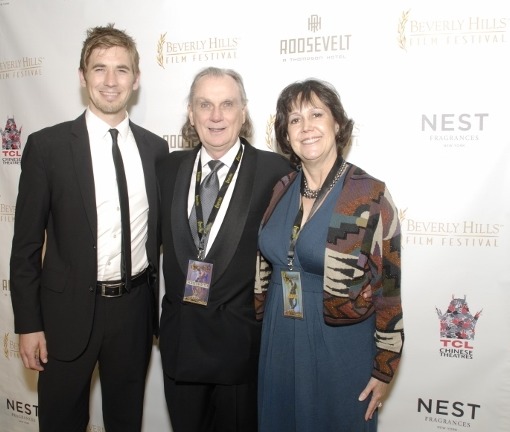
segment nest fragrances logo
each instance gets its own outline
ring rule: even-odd
[[[423,421],[428,424],[435,424],[438,430],[453,431],[457,431],[472,428],[481,409],[481,405],[476,403],[456,400],[438,400],[423,398],[418,398],[417,405],[417,412],[425,415]]]
[[[455,298],[452,294],[452,299],[444,314],[438,307],[436,310],[440,323],[440,346],[439,353],[441,357],[468,359],[473,359],[473,353],[474,347],[472,341],[474,340],[476,324],[483,310],[481,310],[472,315],[469,308],[466,298]]]
[[[5,409],[8,414],[17,419],[19,423],[27,425],[31,425],[37,423],[38,411],[38,406],[28,402],[24,401],[7,398],[6,400]]]
[[[298,35],[279,40],[279,53],[283,62],[330,60],[344,59],[351,48],[352,35],[347,33],[331,33],[323,28],[322,17],[315,15],[311,15],[304,21],[303,30],[312,33],[312,35]]]
[[[160,35],[157,44],[157,51],[156,60],[159,66],[165,69],[166,65],[201,62],[211,62],[221,60],[231,60],[237,58],[237,51],[239,43],[239,38],[235,37],[223,37],[211,36],[207,38],[189,41],[167,40],[167,32]]]
[[[398,45],[404,51],[417,48],[433,48],[441,46],[449,46],[453,47],[464,46],[476,46],[499,45],[507,43],[507,35],[509,18],[496,16],[463,16],[427,18],[412,15],[410,9],[401,13],[398,25]]]
[[[21,159],[21,133],[22,129],[21,126],[18,130],[14,117],[8,117],[6,121],[5,129],[0,128],[0,134],[2,142],[2,160],[3,164],[19,164]]]
[[[0,80],[18,79],[42,76],[44,59],[43,57],[21,57],[23,58],[0,61]]]
[[[426,135],[428,140],[433,143],[438,143],[445,147],[465,147],[468,143],[472,143],[480,140],[487,126],[489,119],[489,113],[465,112],[459,113],[424,113],[421,117],[421,132]]]

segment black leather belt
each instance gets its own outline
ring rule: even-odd
[[[119,297],[127,292],[124,282],[120,281],[98,281],[96,287],[96,294],[100,295],[104,297]],[[131,287],[134,288],[148,282],[148,272],[146,268],[145,270],[135,276],[131,280]]]

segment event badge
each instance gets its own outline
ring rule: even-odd
[[[283,299],[284,309],[283,313],[284,317],[303,319],[303,309],[302,288],[300,276],[300,273],[296,271],[283,270],[281,271],[283,294]]]
[[[186,302],[207,306],[212,277],[213,264],[208,262],[193,260],[189,260],[183,300]]]

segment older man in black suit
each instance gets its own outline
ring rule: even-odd
[[[187,121],[183,128],[183,136],[197,146],[193,151],[173,152],[158,165],[157,172],[161,195],[161,216],[163,247],[163,262],[166,291],[162,306],[160,345],[164,374],[166,399],[174,432],[223,431],[256,432],[257,371],[261,326],[255,319],[253,292],[258,231],[261,218],[269,202],[272,190],[278,179],[291,170],[287,160],[273,152],[254,149],[246,139],[253,134],[243,82],[239,74],[231,70],[208,68],[196,75],[190,90]],[[216,184],[212,200],[204,190],[210,183]],[[207,208],[209,200],[213,206],[209,217]],[[199,273],[201,282],[196,281]]]

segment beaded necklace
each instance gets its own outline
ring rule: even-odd
[[[305,174],[303,172],[303,181],[301,187],[301,195],[306,198],[315,199],[317,198],[322,188],[322,187],[315,190],[309,188]],[[345,160],[344,160],[341,165],[337,172],[331,181],[327,188],[328,193],[334,186],[345,170],[347,164]],[[332,169],[336,168],[334,165]]]

